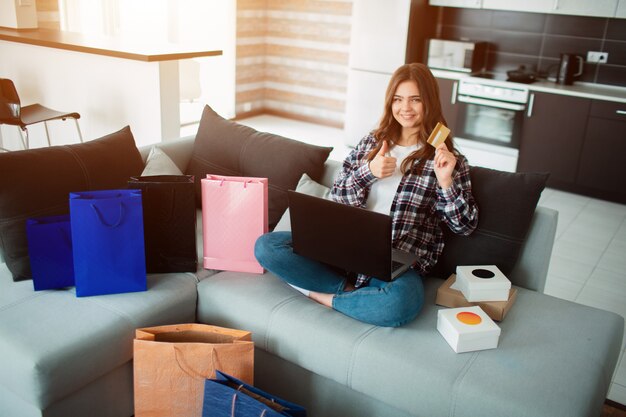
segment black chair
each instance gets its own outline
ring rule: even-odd
[[[81,114],[74,112],[69,113],[57,111],[46,107],[40,104],[34,104],[22,107],[17,91],[13,82],[9,79],[4,79],[0,78],[0,124],[14,125],[20,128],[20,136],[25,150],[29,148],[29,135],[27,126],[42,122],[44,123],[48,145],[51,145],[47,122],[53,120],[63,120],[70,118],[74,120],[79,136],[80,142],[83,142],[82,134],[78,122]],[[8,150],[0,148],[0,150]]]

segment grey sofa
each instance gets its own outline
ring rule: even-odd
[[[0,264],[0,416],[129,416],[133,414],[132,371],[132,341],[136,327],[193,321],[249,330],[256,345],[255,385],[307,407],[310,416],[408,417],[465,416],[504,416],[579,417],[599,415],[617,361],[625,325],[621,316],[542,294],[557,223],[557,212],[538,206],[521,257],[510,276],[518,289],[517,301],[501,325],[502,331],[498,349],[456,355],[436,330],[437,307],[434,303],[436,290],[444,281],[438,278],[425,278],[426,304],[418,319],[400,328],[383,328],[360,323],[311,301],[267,273],[263,275],[199,270],[196,274],[186,273],[149,275],[147,292],[76,298],[74,289],[34,292],[30,281],[13,282],[5,264]],[[159,144],[183,171],[193,152],[193,137]],[[321,182],[329,186],[340,164],[328,161]],[[149,150],[141,149],[144,160]]]

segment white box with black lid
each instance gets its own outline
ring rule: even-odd
[[[505,275],[494,265],[465,265],[456,267],[456,280],[454,288],[462,292],[466,299],[471,302],[486,301],[507,301],[511,287],[511,283]]]

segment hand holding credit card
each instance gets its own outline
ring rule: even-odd
[[[436,148],[445,141],[451,131],[446,126],[439,122],[438,122],[429,137],[427,141],[429,144]]]

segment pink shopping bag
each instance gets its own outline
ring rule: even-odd
[[[268,231],[268,178],[241,177],[209,175],[201,180],[204,259],[204,268],[257,273],[263,273],[263,269],[254,256],[254,246],[257,238]]]

